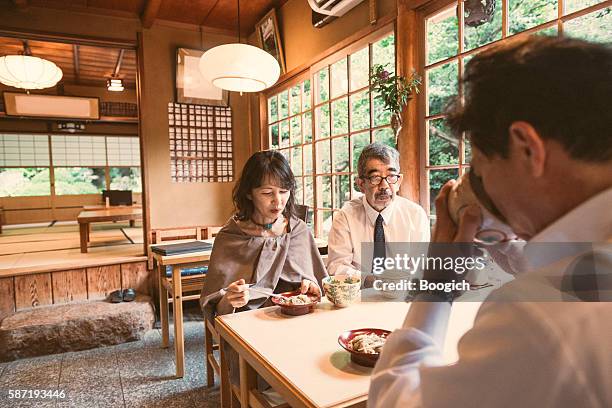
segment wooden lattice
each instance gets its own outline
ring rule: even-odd
[[[172,103],[168,104],[170,157],[171,161],[170,168],[172,182],[229,182],[233,180],[232,114],[230,107],[219,107]]]

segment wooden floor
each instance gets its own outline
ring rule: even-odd
[[[5,226],[0,237],[0,277],[5,273],[15,274],[68,269],[75,267],[82,267],[126,262],[144,256],[142,227],[138,225],[132,229],[127,222],[92,224],[91,242],[89,252],[85,254],[80,252],[78,226],[77,222],[62,222],[43,224],[12,226]]]

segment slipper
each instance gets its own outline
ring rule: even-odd
[[[123,291],[121,290],[117,290],[109,294],[109,301],[112,303],[119,303],[123,301]]]
[[[123,290],[123,301],[126,302],[130,302],[134,300],[136,296],[136,293],[134,289],[130,288]]]

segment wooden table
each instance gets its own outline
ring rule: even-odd
[[[87,253],[88,250],[87,245],[89,241],[90,228],[90,224],[96,222],[121,221],[142,219],[142,209],[126,207],[124,208],[108,209],[92,211],[83,211],[78,215],[77,220],[79,224],[80,240],[81,253]]]
[[[176,366],[176,377],[181,379],[184,375],[184,367],[185,363],[184,350],[183,310],[182,305],[183,300],[199,298],[199,293],[196,295],[183,297],[183,290],[202,288],[204,278],[200,275],[181,277],[181,269],[199,266],[209,261],[212,250],[194,252],[178,255],[164,255],[152,253],[157,265],[160,305],[160,314],[162,333],[162,347],[167,348],[169,344],[169,306],[168,295],[170,293],[173,305],[174,327],[174,339]],[[166,278],[166,266],[172,266],[172,279]],[[213,242],[213,240],[206,240],[206,242]],[[155,244],[156,247],[163,244]]]
[[[240,378],[240,400],[242,408],[250,406],[260,406],[262,396],[256,389],[256,373],[262,377],[293,407],[338,407],[365,406],[370,382],[371,368],[361,367],[351,362],[349,354],[338,345],[337,338],[345,330],[371,327],[392,330],[401,326],[410,305],[402,302],[360,302],[343,309],[336,309],[325,299],[312,314],[296,317],[284,317],[277,306],[217,317],[215,325],[220,335],[227,343],[221,342],[221,355],[227,354],[227,344],[239,354]],[[458,302],[453,305],[445,347],[445,357],[449,363],[457,358],[456,346],[459,339],[472,325],[480,302]],[[227,367],[221,367],[222,406],[227,407],[231,404],[231,386],[223,383],[228,381]]]
[[[104,204],[95,204],[93,205],[84,205],[83,208],[84,211],[107,210],[106,209],[110,210],[114,210],[128,208],[142,208],[142,204],[134,204],[130,206],[125,205],[111,206],[107,206]],[[135,226],[135,220],[129,220],[129,224],[131,228]]]

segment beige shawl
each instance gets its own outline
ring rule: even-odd
[[[241,278],[257,287],[273,292],[281,278],[288,282],[298,284],[305,278],[317,283],[321,288],[321,281],[327,274],[313,237],[305,223],[297,218],[291,218],[285,234],[277,237],[258,237],[249,235],[242,231],[234,219],[230,218],[215,239],[205,283],[201,293],[200,303],[206,314],[215,313],[215,307],[221,298],[220,289]],[[264,304],[268,296],[251,291],[250,300],[246,308],[255,309]]]

